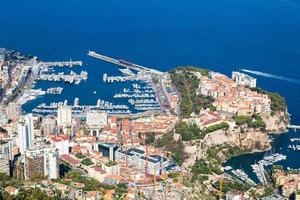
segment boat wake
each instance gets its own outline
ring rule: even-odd
[[[282,76],[272,74],[263,72],[250,70],[246,69],[241,69],[241,71],[252,74],[265,77],[272,78],[285,81],[293,83],[298,84],[300,85],[300,81],[295,79]]]

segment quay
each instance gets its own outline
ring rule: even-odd
[[[69,67],[78,66],[82,66],[82,61],[75,61],[69,60],[71,61],[55,62],[42,62],[41,65],[43,67],[52,67],[56,66],[60,67],[64,67],[68,66]]]
[[[261,175],[263,183],[264,184],[268,184],[268,181],[265,175],[265,170],[263,164],[259,163],[258,165],[259,167],[259,171]]]
[[[97,53],[93,51],[89,51],[87,55],[88,55],[95,58],[111,63],[130,69],[137,71],[141,71],[148,72],[156,74],[162,74],[163,72],[156,70],[152,69],[139,65],[120,59],[117,59],[102,55]]]

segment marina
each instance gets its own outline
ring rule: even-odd
[[[258,163],[263,165],[265,166],[269,166],[281,161],[285,160],[288,157],[282,154],[276,153],[268,156],[265,156],[262,160],[258,161]]]
[[[266,177],[264,168],[263,164],[259,163],[260,164],[255,164],[251,165],[253,171],[260,182],[260,183],[267,184],[268,182]]]
[[[298,145],[290,144],[288,147],[288,149],[290,149],[294,151],[300,151],[300,145]]]
[[[265,173],[265,168],[263,167],[271,166],[276,163],[284,160],[288,157],[282,154],[277,153],[273,154],[264,156],[265,157],[256,164],[253,164],[251,165],[253,172],[261,183],[266,184],[268,183]]]
[[[60,82],[62,81],[66,83],[72,84],[76,84],[76,85],[80,84],[81,81],[86,80],[87,80],[88,76],[88,72],[84,71],[83,71],[79,74],[77,74],[73,71],[71,71],[70,74],[66,74],[63,72],[61,72],[57,74],[41,74],[38,78],[38,80],[51,81]]]
[[[46,92],[41,89],[28,89],[30,90],[25,90],[19,97],[17,100],[17,103],[21,105],[22,105],[37,98],[46,94]]]
[[[290,141],[293,142],[300,142],[300,137],[296,137],[294,138],[290,138]]]
[[[79,105],[79,98],[75,98],[72,106],[69,106],[74,114],[78,114],[82,113],[86,110],[94,110],[106,112],[110,114],[128,114],[133,113],[128,109],[130,108],[126,105],[117,104],[115,105],[110,102],[98,99],[96,105],[94,106],[83,105]],[[57,113],[57,110],[60,106],[69,104],[67,100],[63,101],[57,102],[52,102],[48,105],[45,103],[40,104],[35,108],[31,111],[37,114],[53,114]]]
[[[247,174],[242,170],[238,169],[234,170],[229,171],[234,175],[235,175],[235,177],[241,180],[245,183],[252,185],[256,185],[256,184],[253,180],[249,178]]]

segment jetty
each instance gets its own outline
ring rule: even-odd
[[[162,74],[163,72],[153,69],[148,68],[137,64],[132,63],[122,59],[117,59],[113,58],[97,53],[94,51],[89,51],[87,54],[87,55],[104,61],[114,64],[124,67],[126,67],[126,69],[129,69],[142,72],[149,72],[155,74]]]
[[[291,124],[287,126],[288,128],[293,129],[300,129],[300,125],[291,125]]]
[[[78,66],[82,66],[82,61],[75,61],[69,60],[71,61],[55,62],[41,62],[41,66],[44,67],[55,67],[53,66],[62,67],[69,67]]]

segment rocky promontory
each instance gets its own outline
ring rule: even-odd
[[[261,151],[265,151],[271,148],[268,136],[269,133],[283,133],[287,131],[287,127],[289,123],[289,117],[286,104],[284,98],[277,93],[273,93],[257,88],[252,88],[246,85],[241,85],[225,75],[202,68],[192,67],[180,67],[170,71],[172,82],[175,85],[181,96],[180,105],[181,110],[180,115],[180,122],[175,131],[182,139],[190,156],[187,160],[185,166],[190,166],[199,158],[207,159],[207,153],[213,149],[218,158],[224,161],[231,157],[246,153]]]

